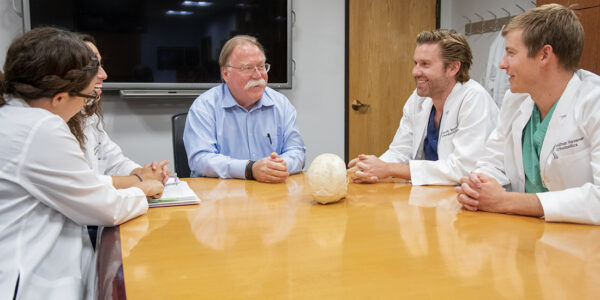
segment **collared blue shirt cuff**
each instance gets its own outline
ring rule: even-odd
[[[282,159],[285,161],[286,165],[287,168],[290,175],[295,174],[301,172],[301,169],[299,165],[298,167],[298,162],[293,159],[289,157],[283,157]]]
[[[289,173],[292,174],[293,174],[292,166],[293,160],[287,157],[282,157],[282,158],[286,164],[286,168],[287,168]]]
[[[236,178],[245,179],[245,169],[248,162],[248,160],[233,160],[230,164],[230,174],[232,178]]]

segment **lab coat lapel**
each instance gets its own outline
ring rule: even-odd
[[[461,94],[464,83],[456,82],[452,90],[445,100],[443,108],[443,113],[441,121],[440,120],[439,131],[440,135],[450,127],[455,125],[453,121],[451,125],[446,125],[453,120],[450,120],[449,115],[452,107],[456,105],[465,97]],[[439,143],[438,145],[438,152],[439,150]],[[438,140],[441,141],[441,139]]]
[[[581,84],[581,80],[574,74],[563,93],[560,97],[556,107],[548,125],[546,133],[540,154],[540,171],[543,175],[546,166],[546,162],[554,150],[554,145],[560,142],[564,142],[564,136],[556,133],[561,132],[561,128],[563,128],[567,115],[573,111],[575,95]]]
[[[521,105],[513,122],[512,131],[513,131],[511,135],[513,139],[512,143],[514,148],[516,170],[521,170],[518,172],[519,180],[519,184],[524,187],[524,179],[525,181],[524,172],[522,152],[522,138],[523,130],[530,118],[533,108],[534,103],[530,96],[528,96]]]
[[[416,158],[418,152],[422,147],[422,143],[424,139],[425,135],[426,128],[429,120],[429,116],[433,105],[432,99],[428,97],[422,100],[419,111],[415,117],[415,121],[416,125],[413,137],[412,158]]]

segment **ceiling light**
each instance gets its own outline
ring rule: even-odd
[[[168,15],[190,15],[193,13],[190,11],[181,11],[173,10],[169,10],[165,13]]]
[[[204,1],[183,1],[182,5],[185,6],[190,6],[203,7],[207,7],[212,5],[213,4],[212,2]]]

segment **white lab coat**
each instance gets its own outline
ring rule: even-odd
[[[86,136],[85,149],[85,155],[89,165],[98,174],[114,176],[126,176],[130,175],[131,171],[136,168],[142,167],[123,155],[121,148],[117,144],[112,141],[104,129],[96,114],[86,119],[86,124],[84,130],[84,135]]]
[[[480,84],[473,80],[463,83],[456,83],[446,100],[440,125],[438,143],[438,161],[432,161],[424,160],[423,144],[433,103],[431,98],[418,96],[415,89],[405,105],[399,127],[389,148],[380,158],[384,162],[406,163],[410,164],[411,180],[413,185],[453,185],[475,168],[476,162],[482,153],[483,147],[488,136],[495,127],[498,113],[498,109],[488,93]]]
[[[497,106],[501,107],[504,96],[506,92],[510,88],[509,77],[504,70],[500,69],[499,65],[505,53],[505,39],[500,31],[490,46],[490,50],[486,70],[485,83],[485,87],[492,97]]]
[[[141,166],[123,155],[121,148],[114,142],[110,138],[104,128],[102,122],[99,122],[99,117],[94,114],[86,119],[84,130],[85,140],[84,154],[89,166],[99,175],[118,176],[126,176],[130,175],[132,170],[141,167]],[[102,232],[104,227],[98,227],[96,237],[96,248],[100,247]]]
[[[29,107],[23,100],[13,99],[0,108],[0,208],[0,298],[12,299],[16,283],[19,277],[18,299],[80,299],[93,297],[93,285],[95,265],[91,244],[84,224],[114,226],[146,212],[148,208],[147,200],[142,190],[135,188],[115,190],[110,177],[97,175],[88,165],[78,143],[62,119],[47,110]]]
[[[574,75],[563,92],[550,120],[540,155],[540,170],[543,184],[550,192],[536,193],[543,207],[546,220],[594,224],[600,224],[600,77],[590,72],[579,70]],[[505,185],[509,191],[524,192],[525,180],[522,153],[522,132],[530,118],[534,103],[529,94],[515,94],[508,92],[505,96],[497,129],[490,135],[484,155],[478,163],[477,172],[485,173],[494,177],[501,185]]]

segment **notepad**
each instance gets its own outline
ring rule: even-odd
[[[162,197],[159,199],[153,199],[148,201],[150,207],[175,206],[180,205],[184,205],[199,204],[200,200],[199,198],[188,185],[187,182],[178,180],[177,178],[170,178],[165,185]]]

